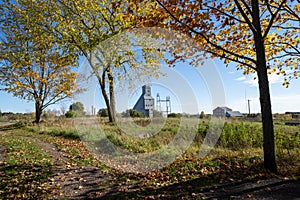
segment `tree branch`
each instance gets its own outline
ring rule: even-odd
[[[213,46],[213,47],[238,58],[244,59],[254,63],[255,65],[256,61],[254,59],[241,55],[225,49],[222,47],[214,43],[205,35],[201,32],[199,32],[190,27],[182,22],[176,17],[158,0],[156,0],[161,7],[178,23],[183,25],[184,26],[190,31],[195,34],[199,35],[209,44]],[[204,50],[207,51],[209,50]]]
[[[247,15],[244,11],[241,5],[238,0],[234,0],[234,1],[236,4],[238,8],[238,9],[246,22],[251,30],[252,30],[253,33],[257,33],[257,31],[250,20]],[[245,0],[242,0],[243,4],[245,4],[247,3],[243,1]],[[253,17],[252,11],[251,14]]]
[[[263,36],[263,38],[264,40],[267,36],[270,30],[273,25],[274,21],[282,7],[285,2],[286,4],[286,0],[283,0],[281,4],[279,6],[275,13],[273,15],[272,11],[269,11],[271,15],[271,18],[267,28]],[[268,2],[267,4],[269,4]],[[267,6],[268,8],[268,5]]]

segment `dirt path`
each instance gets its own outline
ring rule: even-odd
[[[94,167],[84,167],[72,166],[69,161],[69,154],[63,150],[58,150],[55,145],[45,142],[38,138],[29,136],[22,136],[18,135],[18,137],[33,141],[52,158],[52,161],[54,165],[52,171],[52,177],[50,177],[51,187],[55,191],[54,195],[56,198],[81,199],[94,198],[98,196],[105,195],[111,189],[103,186],[111,186],[111,181],[112,183],[115,177],[100,168]],[[5,159],[6,150],[3,145],[0,144],[0,162]],[[0,131],[0,134],[13,135],[2,131]]]
[[[10,126],[11,125],[12,125],[16,123],[8,122],[0,122],[0,127]]]

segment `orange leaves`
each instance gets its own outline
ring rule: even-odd
[[[171,28],[178,30],[189,35],[200,44],[205,45],[204,49],[211,53],[212,57],[217,56],[224,59],[225,63],[232,62],[236,62],[240,68],[252,67],[256,68],[256,53],[253,29],[253,19],[252,6],[241,3],[240,7],[233,1],[229,1],[225,4],[215,1],[206,4],[202,2],[198,3],[194,2],[183,1],[176,5],[167,5],[169,10],[181,23],[171,18]],[[275,17],[272,22],[271,16],[278,10],[280,1],[267,2],[271,5],[270,9],[274,13],[270,13],[270,11],[265,3],[259,3],[260,12],[265,14],[258,17],[262,32],[262,36],[264,36],[266,60],[271,63],[272,67],[278,66],[278,68],[294,66],[297,61],[295,57],[300,55],[292,49],[298,49],[299,43],[298,22],[292,22],[299,11],[300,4],[294,4],[290,5],[284,4],[284,6],[290,6],[290,12],[281,8]],[[183,49],[183,57],[191,53]],[[294,52],[293,61],[289,60]],[[277,56],[283,58],[274,61]],[[190,30],[201,32],[201,34],[193,32]],[[244,17],[241,13],[244,12]],[[264,32],[269,31],[268,34]],[[284,56],[281,54],[287,54]]]

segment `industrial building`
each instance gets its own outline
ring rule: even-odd
[[[142,94],[135,105],[134,105],[133,109],[138,111],[142,113],[144,116],[148,117],[153,118],[154,102],[155,101],[153,97],[151,95],[151,87],[148,85],[144,85],[142,88]]]

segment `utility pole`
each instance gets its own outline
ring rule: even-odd
[[[252,101],[248,99],[248,109],[249,113],[248,116],[250,117],[251,112],[250,111],[250,101]]]
[[[91,109],[91,114],[92,116],[96,115],[96,108],[92,105],[91,107],[92,111]]]

